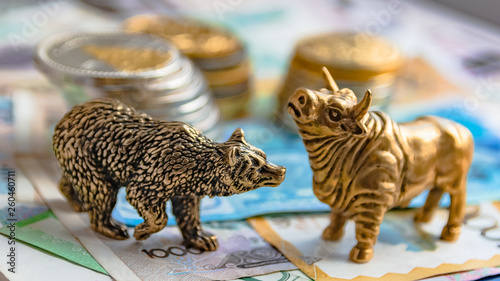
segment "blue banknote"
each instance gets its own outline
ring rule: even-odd
[[[228,197],[203,198],[201,208],[201,221],[244,219],[253,216],[272,213],[299,212],[317,212],[328,211],[329,207],[317,200],[312,191],[312,172],[309,165],[308,156],[300,138],[280,128],[276,123],[269,121],[260,121],[250,119],[227,124],[226,139],[237,126],[243,128],[248,141],[266,152],[270,161],[277,164],[286,166],[287,172],[285,181],[277,188],[263,187],[253,191]],[[424,113],[450,118],[469,127],[475,138],[475,152],[474,161],[469,175],[467,203],[472,204],[500,199],[500,190],[497,185],[500,180],[500,139],[482,125],[477,118],[461,114],[454,108],[438,108]],[[118,204],[113,213],[116,219],[129,225],[135,225],[143,221],[126,201],[124,188],[119,194]],[[426,194],[423,193],[412,201],[410,207],[418,207],[424,203]],[[449,198],[443,196],[442,205],[449,205]],[[174,224],[169,205],[169,224]]]

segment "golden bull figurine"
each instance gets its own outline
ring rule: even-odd
[[[467,174],[472,161],[473,149],[473,139],[469,130],[463,126],[450,120],[432,116],[421,117],[411,122],[398,124],[383,112],[369,111],[372,98],[370,90],[366,92],[363,99],[358,103],[355,95],[349,88],[339,89],[328,71],[323,67],[325,87],[317,91],[300,88],[289,98],[288,112],[294,118],[308,153],[313,174],[313,190],[319,200],[331,206],[331,224],[323,231],[323,239],[328,240],[339,240],[343,234],[343,227],[347,219],[354,219],[357,244],[350,252],[350,260],[360,263],[368,262],[373,256],[373,247],[376,242],[385,212],[394,207],[406,207],[413,198],[425,190],[430,190],[424,206],[415,215],[415,222],[429,222],[443,193],[448,192],[451,200],[449,217],[441,235],[441,240],[454,241],[459,237],[464,216],[466,203],[466,188]]]

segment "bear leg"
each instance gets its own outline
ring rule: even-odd
[[[63,172],[61,179],[59,183],[59,188],[60,190],[67,199],[68,202],[75,212],[83,212],[86,210],[85,209],[81,200],[78,195],[75,191],[72,183],[70,180],[71,176],[68,174]]]
[[[163,229],[167,225],[168,217],[166,211],[166,202],[159,203],[150,205],[145,205],[140,202],[146,202],[141,200],[132,200],[131,204],[135,207],[139,214],[144,220],[144,222],[136,226],[134,234],[135,240],[143,240],[147,238],[152,234],[157,232]]]
[[[203,230],[201,226],[199,213],[200,203],[200,197],[192,196],[178,196],[172,198],[173,212],[176,218],[177,224],[183,236],[185,243],[190,246],[206,251],[213,251],[217,249],[218,243],[216,236]]]
[[[94,198],[92,204],[89,204],[89,210],[88,210],[91,227],[97,232],[114,239],[123,240],[129,238],[129,236],[126,227],[112,218],[112,212],[117,200],[117,195],[119,188],[112,185],[111,183],[101,182],[102,186],[107,185],[107,187],[103,190],[108,192],[102,192]]]

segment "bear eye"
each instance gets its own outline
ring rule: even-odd
[[[327,111],[328,117],[331,121],[336,122],[340,120],[342,116],[340,110],[335,108],[328,108]]]

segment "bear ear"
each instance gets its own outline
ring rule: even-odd
[[[239,157],[240,153],[239,149],[237,146],[233,146],[228,149],[226,157],[227,157],[226,159],[231,168],[235,166],[237,162],[237,158]]]
[[[241,128],[237,128],[232,134],[228,141],[234,141],[242,143],[246,143],[245,136],[244,137],[244,132]]]

